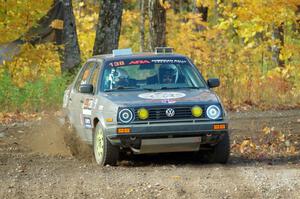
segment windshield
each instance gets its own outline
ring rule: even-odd
[[[118,61],[108,62],[104,68],[104,70],[101,85],[101,90],[106,92],[120,90],[154,90],[173,89],[192,88],[190,89],[206,88],[204,81],[199,75],[198,71],[185,59],[160,59],[138,60],[124,60]]]

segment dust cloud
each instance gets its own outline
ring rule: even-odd
[[[75,131],[75,130],[68,125],[63,125],[56,116],[49,116],[40,120],[38,124],[33,125],[26,134],[22,141],[20,140],[22,145],[30,150],[31,152],[36,153],[43,155],[55,156],[72,157],[72,156],[79,160],[83,160],[92,161],[92,151],[90,146],[80,140]]]

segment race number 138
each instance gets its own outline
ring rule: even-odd
[[[111,62],[109,65],[113,67],[116,67],[125,65],[125,62],[123,61],[119,61],[115,62]]]

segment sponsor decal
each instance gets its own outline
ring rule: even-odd
[[[186,96],[184,93],[176,92],[151,92],[147,93],[140,94],[137,96],[144,99],[161,100],[166,100],[182,98]]]
[[[156,60],[151,60],[151,62],[159,64],[165,64],[163,63],[167,64],[165,63],[176,64],[180,64],[187,63],[187,62],[186,60],[174,59],[154,59]]]
[[[85,128],[92,128],[92,126],[91,119],[86,117],[84,117],[84,124]]]
[[[130,62],[129,61],[129,65],[135,65],[146,64],[150,64],[151,62],[147,60],[134,60]]]
[[[91,115],[92,113],[93,112],[89,109],[83,109],[82,113],[85,115]]]
[[[161,101],[163,103],[172,104],[176,103],[176,101],[171,99],[165,99]]]
[[[91,115],[92,113],[92,109],[95,109],[98,101],[96,98],[95,100],[92,98],[85,98],[82,106],[82,113],[85,115]]]

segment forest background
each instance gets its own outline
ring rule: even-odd
[[[166,15],[166,45],[174,48],[175,52],[189,56],[205,77],[218,77],[221,81],[221,86],[215,90],[219,95],[228,109],[245,109],[254,108],[265,109],[292,108],[300,105],[300,0],[178,0],[172,1],[156,0],[165,11]],[[74,0],[72,8],[75,16],[81,60],[74,70],[63,71],[62,69],[60,49],[64,47],[50,42],[38,44],[25,43],[21,46],[18,55],[0,65],[0,96],[1,112],[39,112],[45,110],[55,110],[61,107],[63,92],[86,59],[92,56],[98,20],[100,1],[92,0]],[[13,41],[21,37],[32,27],[36,26],[40,18],[44,17],[53,4],[53,0],[0,0],[0,46]],[[132,48],[134,52],[151,50],[151,37],[149,25],[151,21],[148,11],[148,1],[124,0],[123,6],[121,31],[119,41],[119,48]],[[60,25],[54,22],[53,26]]]

